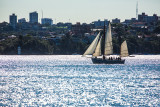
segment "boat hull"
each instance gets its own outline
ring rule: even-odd
[[[124,64],[125,63],[125,59],[121,60],[113,60],[105,59],[95,58],[91,58],[93,63],[96,64]]]

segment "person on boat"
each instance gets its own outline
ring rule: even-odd
[[[111,60],[114,60],[112,58],[111,56]]]
[[[120,56],[119,58],[118,56],[118,60],[121,60]]]
[[[103,54],[103,60],[105,60],[105,56]]]

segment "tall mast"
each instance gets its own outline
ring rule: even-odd
[[[101,46],[102,50],[102,55],[106,54],[105,53],[105,37],[106,31],[105,20],[104,21],[104,26],[103,37],[102,48]]]

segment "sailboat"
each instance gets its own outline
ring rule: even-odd
[[[122,57],[126,57],[129,56],[128,51],[126,39],[121,45],[120,54],[118,57],[113,57],[113,48],[112,41],[111,26],[110,21],[107,27],[107,32],[105,32],[105,23],[104,26],[104,32],[102,36],[100,31],[98,34],[91,44],[82,56],[92,55],[91,59],[94,64],[123,64],[125,63],[125,59],[121,59]]]

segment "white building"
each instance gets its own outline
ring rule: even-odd
[[[18,46],[18,55],[21,55],[21,48],[22,47]]]

